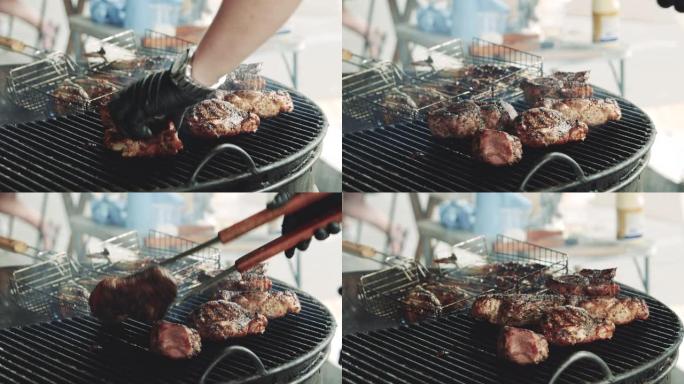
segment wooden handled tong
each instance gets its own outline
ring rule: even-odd
[[[24,242],[0,236],[0,249],[4,249],[16,253],[25,254],[28,250],[29,246]]]
[[[214,277],[204,282],[187,293],[179,300],[182,300],[191,295],[200,293],[212,287],[229,275],[235,272],[244,272],[279,253],[296,246],[300,242],[313,236],[316,230],[334,222],[340,222],[342,218],[342,206],[327,206],[308,222],[303,224],[288,234],[281,236],[237,259],[233,266]],[[162,267],[219,242],[225,243],[238,237],[280,216],[295,213],[302,209],[321,202],[325,199],[333,198],[332,193],[302,193],[294,196],[286,203],[279,207],[263,210],[219,232],[215,238],[190,249],[160,263]]]

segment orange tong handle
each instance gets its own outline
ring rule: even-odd
[[[345,240],[343,240],[342,247],[344,251],[363,257],[369,258],[375,256],[378,252],[373,248],[369,246],[360,244]]]
[[[0,46],[4,46],[12,51],[22,53],[26,47],[26,44],[18,40],[8,37],[4,36],[0,36]]]
[[[12,252],[19,253],[25,253],[28,249],[28,245],[24,242],[0,236],[0,249],[8,250]]]
[[[308,223],[301,226],[294,231],[278,238],[258,248],[236,260],[234,266],[239,272],[243,272],[270,258],[279,253],[296,246],[300,242],[313,236],[315,231],[319,228],[325,227],[332,222],[342,222],[342,215],[341,206],[329,211]]]
[[[267,209],[261,211],[229,227],[222,230],[218,233],[219,240],[223,243],[230,241],[280,216],[294,213],[316,202],[321,200],[330,195],[330,193],[301,193],[293,196],[288,202],[277,208]]]

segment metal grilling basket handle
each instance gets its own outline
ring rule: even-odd
[[[217,358],[213,360],[202,376],[200,380],[199,384],[205,384],[210,373],[216,366],[228,356],[240,353],[245,355],[250,358],[251,362],[254,364],[256,372],[251,378],[237,380],[233,380],[226,382],[221,382],[221,384],[248,383],[256,382],[260,379],[263,379],[267,372],[260,358],[248,348],[241,346],[235,345],[226,348]]]
[[[578,351],[569,357],[556,371],[550,380],[548,384],[555,384],[563,372],[570,366],[577,361],[585,359],[590,360],[596,363],[600,368],[605,377],[606,382],[614,382],[614,376],[610,369],[604,360],[595,354],[587,351]]]
[[[579,164],[573,159],[569,156],[563,153],[557,152],[553,152],[546,155],[531,169],[522,182],[519,189],[520,192],[524,192],[529,182],[532,178],[544,165],[553,160],[561,160],[569,164],[572,168],[576,176],[580,182],[585,183],[587,182],[587,178],[584,172]]]

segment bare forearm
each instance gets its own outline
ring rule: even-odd
[[[214,83],[223,75],[231,71],[235,68],[280,28],[295,10],[301,0],[224,0],[214,20],[199,45],[193,57],[193,78],[202,84],[209,85]]]

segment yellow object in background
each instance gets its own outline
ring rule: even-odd
[[[618,41],[620,20],[619,21],[620,8],[620,4],[619,0],[593,0],[592,3],[593,27],[593,43],[610,43]]]
[[[643,236],[644,216],[644,197],[642,193],[616,193],[617,222],[617,239],[626,239],[639,238]]]

